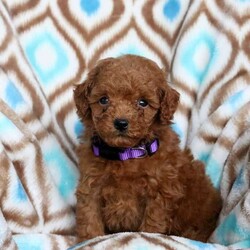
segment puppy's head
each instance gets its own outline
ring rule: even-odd
[[[179,94],[167,85],[164,72],[152,61],[142,57],[136,56],[129,55],[116,58],[109,58],[99,61],[95,68],[90,71],[85,82],[77,87],[74,92],[74,96],[78,114],[84,123],[88,124],[88,128],[91,128],[93,133],[99,135],[105,142],[111,146],[122,147],[134,146],[144,139],[149,139],[154,136],[152,130],[153,124],[169,124],[177,107],[179,99]]]

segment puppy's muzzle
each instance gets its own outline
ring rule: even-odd
[[[114,126],[118,131],[123,132],[127,130],[129,124],[128,120],[124,119],[115,119],[114,122]]]

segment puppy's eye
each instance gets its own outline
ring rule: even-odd
[[[107,96],[104,96],[99,99],[99,103],[102,105],[107,105],[109,102],[109,100]]]
[[[144,108],[148,106],[148,101],[144,99],[140,99],[138,102],[138,104],[139,106]]]

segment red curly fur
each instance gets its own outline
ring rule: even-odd
[[[203,164],[195,160],[188,150],[184,151],[180,150],[178,136],[171,130],[171,120],[178,104],[179,94],[167,85],[164,74],[154,62],[139,56],[126,55],[115,59],[111,58],[100,61],[95,68],[90,71],[86,81],[75,89],[74,96],[78,114],[85,126],[83,140],[78,149],[79,161],[79,167],[81,174],[77,192],[76,216],[77,220],[77,232],[79,239],[83,240],[110,233],[129,231],[138,231],[168,234],[182,236],[197,240],[206,241],[214,229],[221,206],[220,196],[205,173]],[[160,142],[159,150],[153,155],[142,159],[133,159],[125,161],[114,161],[94,156],[91,147],[91,138],[96,134],[112,147],[132,147],[142,142],[158,138]],[[113,124],[115,117],[129,120],[129,127],[125,134],[120,134],[115,128]],[[147,100],[149,105],[143,108],[138,105],[140,98]],[[102,96],[107,96],[109,101],[106,105],[102,105],[98,102]]]

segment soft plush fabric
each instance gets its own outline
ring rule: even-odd
[[[74,85],[82,82],[88,71],[99,58],[130,53],[145,56],[153,60],[170,72],[168,81],[181,93],[181,103],[174,119],[174,128],[180,136],[182,148],[189,146],[196,158],[200,159],[206,164],[207,173],[221,193],[224,205],[215,231],[210,238],[210,243],[216,243],[216,249],[224,249],[227,245],[231,249],[250,248],[250,194],[249,190],[250,168],[249,157],[250,133],[250,24],[250,2],[246,0],[195,0],[191,1],[171,0],[78,0],[74,1],[38,0],[0,0],[0,176],[0,249],[65,249],[75,244],[74,228],[75,224],[74,208],[76,200],[74,195],[79,175],[77,168],[77,160],[74,149],[78,142],[77,138],[83,129],[77,118],[72,94]],[[132,249],[150,249],[152,245],[168,249],[213,249],[214,245],[199,243],[177,237],[131,233],[109,236],[84,243],[86,248],[97,249],[114,248],[122,246]]]

